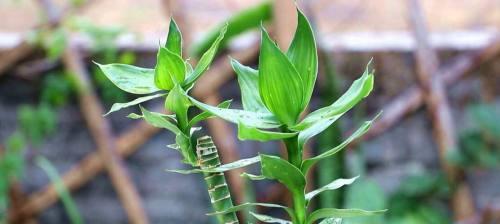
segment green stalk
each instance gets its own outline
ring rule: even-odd
[[[298,140],[298,136],[290,138],[284,140],[288,155],[288,161],[300,170],[302,162],[302,155],[303,149],[299,147]],[[302,191],[296,191],[292,192],[293,206],[295,214],[295,218],[297,219],[298,224],[304,224],[306,220],[307,212],[305,194],[304,188]]]
[[[217,212],[221,212],[233,207],[233,205],[230,193],[224,174],[221,172],[217,173],[204,173],[204,178],[208,188],[208,192],[210,197],[211,203],[216,213]],[[220,166],[221,164],[217,149],[210,136],[204,136],[197,139],[197,154],[200,166],[201,169],[214,168]],[[222,214],[217,216],[219,223],[224,224],[235,224],[239,223],[235,212],[229,212],[231,213]]]
[[[287,150],[288,160],[288,161],[295,166],[300,169],[300,168],[302,161],[302,149],[299,148],[298,143],[298,136],[295,136],[295,137],[284,139],[284,142]]]

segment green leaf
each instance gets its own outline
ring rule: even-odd
[[[259,92],[262,100],[266,107],[283,123],[289,126],[294,125],[303,109],[304,88],[302,79],[293,65],[278,47],[270,38],[266,30],[262,28],[261,35],[261,47],[259,59]]]
[[[137,98],[132,101],[125,103],[114,103],[111,108],[104,116],[106,116],[111,113],[122,109],[125,108],[139,104],[150,100],[153,99],[164,96],[167,94],[165,93],[161,93],[159,94],[158,94],[142,97]]]
[[[359,79],[355,80],[348,90],[337,100],[331,105],[317,110],[313,112],[308,115],[298,124],[290,128],[293,130],[303,130],[319,122],[323,122],[327,121],[331,119],[335,119],[339,115],[347,111],[357,104],[359,101],[369,95],[369,94],[373,88],[373,83],[374,79],[373,72],[369,69],[371,62],[367,65],[365,72]]]
[[[301,11],[297,7],[297,13],[298,17],[297,28],[294,37],[290,46],[288,50],[287,55],[291,63],[294,65],[302,79],[304,87],[304,97],[303,101],[302,108],[305,108],[308,104],[310,100],[314,87],[317,75],[318,65],[318,59],[315,40],[314,36],[313,31],[307,19]]]
[[[256,112],[269,112],[263,103],[259,94],[258,71],[251,68],[247,66],[242,65],[235,59],[231,58],[231,64],[233,69],[237,75],[242,97],[242,102],[244,110]]]
[[[250,212],[250,214],[256,218],[258,220],[265,223],[270,223],[287,224],[292,224],[292,222],[285,220],[269,216],[255,213],[254,212]]]
[[[224,36],[227,30],[227,25],[223,26],[217,38],[213,43],[209,49],[203,54],[199,61],[194,70],[187,78],[183,85],[184,86],[189,86],[195,82],[209,67],[217,52],[218,47]]]
[[[154,80],[157,87],[161,89],[167,90],[171,90],[175,84],[180,84],[184,81],[186,73],[186,68],[184,62],[180,56],[163,47],[160,47],[157,56],[157,63],[155,69],[155,73]]]
[[[169,25],[169,29],[167,39],[165,46],[167,49],[176,54],[180,56],[182,56],[182,35],[176,23],[172,17]]]
[[[42,168],[49,178],[54,185],[57,193],[60,197],[63,203],[65,209],[72,224],[79,224],[83,223],[83,220],[74,201],[65,185],[54,166],[45,158],[40,156],[36,158],[36,162],[39,167]]]
[[[318,224],[342,224],[342,219],[338,218],[327,218],[323,220]]]
[[[356,176],[356,177],[348,179],[342,179],[344,178],[337,179],[330,183],[324,186],[310,192],[306,194],[306,200],[309,201],[317,195],[325,191],[338,189],[343,186],[352,184],[359,176]]]
[[[213,117],[214,116],[212,113],[205,111],[201,113],[192,118],[189,122],[189,126],[192,127],[198,123],[202,121]],[[230,105],[232,101],[233,100],[226,100],[218,105],[217,107],[219,108],[223,108],[227,109]]]
[[[344,209],[326,208],[322,208],[324,209],[319,209],[311,213],[308,218],[307,221],[308,224],[312,224],[315,221],[319,219],[326,218],[334,217],[339,218],[346,218],[355,217],[366,216],[379,215],[385,212],[387,210],[369,211],[358,209]]]
[[[147,94],[159,91],[155,84],[155,73],[153,69],[142,68],[130,65],[120,64],[111,64],[103,65],[96,63],[108,79],[119,88],[127,92],[135,94]]]
[[[178,134],[182,133],[180,129],[177,126],[158,114],[151,112],[140,106],[143,116],[146,121],[146,122],[155,127],[160,128],[164,128],[172,132],[177,135]]]
[[[299,169],[294,166],[287,161],[279,157],[270,155],[260,154],[261,160],[261,171],[263,176],[270,179],[275,179],[286,186],[292,193],[298,193],[303,194],[305,189],[306,181],[304,176]]]
[[[280,125],[276,119],[272,114],[268,113],[254,112],[242,110],[234,109],[230,109],[220,108],[203,103],[198,101],[192,97],[188,96],[193,104],[202,110],[209,112],[225,120],[236,124],[243,123],[249,127],[266,128],[276,128],[280,126]]]
[[[211,216],[214,215],[226,214],[231,212],[235,212],[252,206],[258,206],[272,208],[279,208],[284,209],[292,218],[293,216],[293,210],[285,206],[276,204],[266,203],[252,203],[246,202],[248,203],[241,204],[230,208],[224,211],[220,212],[208,213],[207,215]]]
[[[254,164],[260,161],[260,156],[254,156],[256,157],[246,158],[248,159],[243,159],[233,162],[221,165],[217,167],[213,168],[200,169],[182,170],[165,170],[168,172],[173,172],[182,174],[203,173],[214,173],[225,172],[231,170],[237,169],[250,165]]]
[[[238,138],[241,140],[255,140],[263,142],[288,138],[290,138],[295,136],[299,133],[289,133],[277,132],[262,130],[259,129],[254,127],[249,127],[242,123],[241,123],[239,124],[238,125]]]
[[[355,131],[351,136],[339,145],[329,150],[328,150],[321,154],[311,158],[307,159],[302,162],[301,169],[303,173],[307,173],[310,167],[320,160],[332,156],[344,148],[353,141],[361,136],[367,132],[376,118],[370,121],[365,121],[362,126]]]

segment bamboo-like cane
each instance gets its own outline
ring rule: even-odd
[[[204,179],[207,185],[212,206],[216,212],[221,212],[233,207],[230,191],[223,172],[218,172],[216,173],[204,173]],[[221,162],[219,157],[217,148],[212,140],[212,138],[208,136],[204,136],[197,139],[197,143],[196,150],[198,158],[198,161],[202,170],[205,169],[215,168],[221,165]],[[232,212],[216,216],[220,223],[229,224],[235,224],[239,223],[235,212]]]

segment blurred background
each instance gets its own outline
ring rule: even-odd
[[[91,61],[107,64],[117,62],[149,67],[155,66],[157,48],[166,38],[170,15],[176,19],[184,36],[184,53],[195,60],[207,49],[221,25],[228,22],[229,30],[217,58],[192,91],[194,96],[214,105],[223,100],[233,99],[233,107],[241,107],[239,88],[229,64],[228,55],[247,65],[257,66],[259,28],[261,20],[282,49],[287,49],[296,26],[296,13],[290,0],[261,1],[223,0],[142,0],[0,0],[0,223],[216,223],[204,214],[210,212],[209,198],[201,175],[184,175],[169,173],[163,170],[185,168],[177,151],[165,147],[174,142],[174,135],[125,116],[138,108],[127,109],[102,117],[114,102],[128,102],[134,98],[112,85]],[[389,210],[385,215],[367,219],[346,219],[343,223],[436,223],[500,223],[500,47],[500,0],[386,0],[372,1],[350,0],[311,0],[297,2],[313,24],[318,46],[320,73],[309,111],[330,104],[362,73],[369,60],[373,59],[375,71],[375,88],[371,95],[327,131],[309,143],[306,157],[336,146],[362,122],[383,111],[381,116],[363,139],[328,161],[321,162],[309,179],[312,190],[337,178],[361,175],[355,183],[338,191],[322,194],[313,206]],[[263,143],[237,140],[235,126],[217,119],[212,119],[203,124],[203,130],[213,136],[224,163],[253,156],[260,152],[279,154],[283,152],[278,142]],[[236,203],[247,201],[290,203],[290,198],[283,186],[271,181],[251,182],[239,177],[239,170],[227,173]],[[154,100],[144,105],[161,111],[163,102]],[[260,213],[284,216],[280,211],[259,209]],[[259,166],[249,166],[245,171],[257,173]],[[256,223],[242,212],[241,220]]]

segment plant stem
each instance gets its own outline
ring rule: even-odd
[[[230,193],[224,174],[221,172],[217,173],[204,173],[204,178],[208,188],[208,192],[215,212],[220,212],[224,211],[229,208],[233,207],[233,205]],[[198,159],[201,169],[213,168],[217,167],[221,165],[217,149],[210,136],[204,136],[197,139],[197,153]],[[239,223],[235,212],[231,212],[226,214],[216,216],[220,224],[235,224]]]
[[[297,191],[292,192],[294,210],[297,221],[298,224],[304,224],[306,220],[307,213],[305,195],[305,188]],[[284,140],[288,155],[288,161],[300,170],[302,162],[302,153],[303,149],[299,147],[298,140],[298,136],[290,138]]]
[[[287,150],[288,160],[288,161],[296,167],[300,169],[300,168],[302,161],[302,149],[299,148],[298,143],[298,138],[296,135],[295,137],[284,139],[284,142]]]

